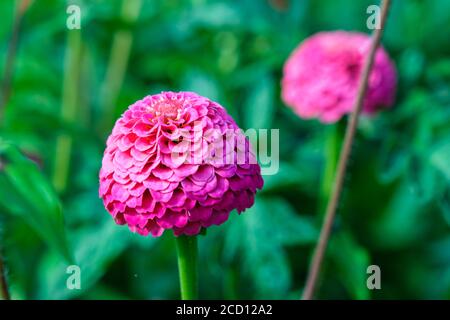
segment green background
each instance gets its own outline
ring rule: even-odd
[[[303,288],[309,260],[318,235],[329,177],[321,175],[325,166],[333,163],[337,147],[332,138],[344,129],[346,118],[336,125],[324,125],[315,120],[301,120],[279,99],[283,63],[300,41],[317,31],[342,29],[366,32],[366,9],[373,1],[336,0],[146,1],[55,1],[37,0],[25,12],[13,73],[11,92],[0,126],[0,244],[5,256],[11,292],[15,299],[112,299],[121,298],[156,299],[179,298],[175,245],[171,231],[157,239],[131,234],[126,227],[115,225],[98,198],[98,174],[106,138],[115,120],[130,104],[146,95],[166,90],[191,90],[217,101],[227,108],[242,128],[280,128],[280,169],[277,175],[266,176],[264,189],[258,194],[255,206],[239,216],[234,212],[223,226],[209,228],[206,236],[200,236],[200,298],[298,299]],[[373,117],[361,119],[341,202],[325,262],[317,297],[325,299],[449,299],[450,292],[450,0],[401,0],[393,2],[382,43],[393,59],[398,71],[398,91],[395,106]],[[0,75],[4,74],[6,57],[12,31],[15,1],[0,1]],[[71,250],[81,270],[81,290],[68,290],[66,268],[70,263]],[[67,3],[79,4],[81,9],[81,31],[67,30]],[[366,269],[371,263],[381,267],[381,290],[368,290]],[[10,144],[17,146],[27,157],[21,157]]]

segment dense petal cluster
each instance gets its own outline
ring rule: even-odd
[[[337,122],[342,116],[352,111],[357,89],[359,76],[370,45],[370,37],[361,33],[336,31],[334,32],[321,32],[307,39],[296,48],[285,64],[282,82],[282,99],[289,106],[302,118],[316,118],[325,123]],[[379,47],[376,53],[373,67],[369,79],[368,88],[363,107],[363,113],[370,114],[381,108],[391,106],[395,100],[396,82],[396,70],[384,48]]]
[[[195,235],[208,226],[221,224],[227,220],[230,212],[236,208],[239,213],[253,205],[256,190],[262,188],[263,182],[260,172],[260,168],[246,138],[222,106],[206,98],[191,92],[164,92],[160,94],[148,96],[132,105],[128,109],[116,123],[108,140],[102,163],[99,193],[107,210],[118,224],[127,224],[131,231],[144,235],[160,236],[165,229],[173,229],[175,234]]]

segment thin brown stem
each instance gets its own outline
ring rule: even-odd
[[[14,23],[13,24],[12,33],[8,48],[5,65],[3,77],[0,90],[0,121],[2,117],[11,93],[11,85],[15,59],[19,38],[20,31],[22,25],[23,17],[25,13],[32,1],[30,0],[22,0],[15,9]]]
[[[7,283],[5,271],[3,258],[0,250],[0,300],[10,300],[10,296]]]
[[[313,298],[324,255],[326,250],[338,204],[342,190],[343,184],[347,169],[347,165],[351,152],[357,126],[368,84],[368,80],[375,56],[376,50],[380,42],[388,10],[390,4],[390,0],[383,0],[381,7],[380,28],[374,30],[372,37],[368,54],[365,60],[358,87],[357,95],[353,110],[349,120],[340,154],[337,170],[335,177],[332,192],[327,207],[318,242],[315,249],[302,298],[305,300],[309,300]]]

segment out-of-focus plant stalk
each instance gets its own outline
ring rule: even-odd
[[[228,267],[224,276],[224,292],[225,300],[237,300],[239,297],[237,288],[238,280],[237,272],[231,267]]]
[[[318,242],[315,249],[309,270],[303,295],[303,300],[308,300],[313,299],[321,267],[333,224],[343,185],[347,170],[347,165],[350,155],[359,119],[368,85],[368,80],[373,64],[376,51],[380,42],[387,14],[391,0],[382,0],[380,23],[380,28],[374,30],[369,48],[359,80],[358,89],[354,105],[353,111],[348,122],[343,144],[341,150],[332,189],[328,203]]]
[[[19,39],[20,32],[24,15],[26,11],[29,7],[33,0],[23,0],[19,2],[18,1],[15,10],[14,19],[14,23],[12,29],[12,33],[8,48],[4,70],[4,72],[0,90],[0,122],[3,117],[3,115],[11,93],[11,85],[14,67],[14,65]]]
[[[333,186],[334,177],[338,158],[340,142],[339,143],[340,135],[340,127],[338,122],[337,124],[329,125],[326,129],[324,142],[324,154],[323,152],[324,165],[322,173],[320,189],[319,206],[318,204],[319,212],[319,217],[323,219],[323,212],[325,211],[328,198]]]
[[[122,22],[126,24],[127,29],[121,29],[114,33],[111,51],[104,82],[100,90],[100,104],[102,116],[100,122],[100,134],[102,136],[109,131],[113,123],[115,114],[115,105],[125,76],[133,40],[133,33],[129,28],[137,20],[142,4],[142,0],[122,0],[121,15]]]
[[[81,64],[80,87],[80,97],[78,118],[83,125],[88,128],[92,125],[91,122],[92,121],[91,114],[91,94],[93,86],[93,82],[90,76],[90,73],[93,68],[92,61],[92,54],[91,49],[82,42],[82,50],[81,54],[82,58]]]
[[[193,300],[198,299],[198,277],[197,254],[197,236],[185,236],[184,235],[176,237],[176,241],[178,261],[179,274],[181,297],[182,300]]]
[[[69,123],[76,122],[77,108],[79,101],[80,69],[82,45],[81,36],[81,31],[77,29],[68,31],[67,47],[65,54],[64,74],[62,94],[62,102],[61,117],[64,122]],[[72,138],[67,133],[63,133],[57,137],[56,146],[56,150],[53,175],[53,185],[58,192],[62,192],[66,189],[70,165],[70,161],[72,148]]]
[[[0,251],[0,300],[10,300],[10,296],[7,283],[5,271],[4,262],[1,250]]]

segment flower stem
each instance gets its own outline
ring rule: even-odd
[[[67,45],[65,55],[65,65],[62,94],[61,118],[68,123],[73,123],[77,117],[77,109],[79,105],[80,66],[82,46],[81,34],[80,30],[69,30],[67,37]],[[52,181],[55,188],[58,192],[64,192],[67,185],[70,167],[70,160],[71,156],[73,139],[68,133],[61,133],[56,140],[54,167]]]
[[[350,156],[354,138],[365,95],[367,90],[369,76],[374,60],[376,50],[380,42],[389,6],[391,1],[389,0],[383,0],[381,8],[380,28],[374,30],[368,52],[359,81],[358,89],[353,111],[348,122],[344,140],[341,150],[337,169],[324,220],[319,237],[319,240],[316,246],[310,267],[303,295],[303,300],[309,300],[313,298],[323,259],[332,228],[346,173],[348,160]]]
[[[322,173],[321,183],[320,188],[320,197],[318,206],[319,210],[318,215],[322,220],[323,216],[322,212],[325,212],[326,207],[329,194],[330,194],[332,189],[338,157],[340,144],[341,132],[339,123],[333,125],[329,125],[325,134],[323,159],[324,157],[324,165]]]
[[[9,300],[11,299],[10,296],[7,283],[4,267],[4,263],[3,258],[1,252],[0,253],[0,300]]]
[[[181,295],[181,300],[194,300],[198,298],[198,280],[197,257],[197,236],[186,236],[182,235],[177,237],[176,238],[178,261],[179,274]]]

